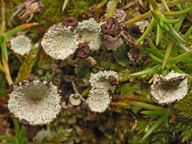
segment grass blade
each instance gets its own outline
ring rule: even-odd
[[[172,67],[172,66],[186,58],[192,51],[192,49],[174,58],[170,59],[169,60],[167,63],[167,65],[169,68]]]
[[[151,17],[151,11],[149,11],[139,16],[133,18],[125,22],[124,21],[124,25],[130,25],[134,23],[145,19],[149,17],[150,15]]]
[[[117,0],[113,0],[112,4],[109,9],[108,14],[106,18],[107,19],[110,17],[112,17],[116,7],[117,7],[119,1]]]
[[[4,56],[7,62],[8,60],[8,53],[7,49],[6,40],[4,39],[1,45],[1,49],[2,53]]]
[[[161,65],[163,62],[162,60],[152,54],[149,54],[149,55],[154,62]]]
[[[166,10],[166,11],[170,11],[170,10],[165,0],[161,0],[161,2]]]
[[[18,135],[20,131],[20,125],[18,121],[18,120],[13,118],[13,121],[15,129],[16,135]]]
[[[159,127],[164,120],[164,117],[161,117],[148,131],[143,137],[141,140],[142,143],[148,136],[152,134],[153,131]]]
[[[158,72],[161,70],[161,66],[159,65],[158,65],[154,66],[154,67],[143,70],[129,75],[130,76],[139,76],[151,74]]]
[[[147,40],[150,47],[157,57],[161,58],[165,57],[164,56],[157,48],[149,37],[148,36]]]
[[[69,1],[70,0],[64,0],[62,9],[62,13],[64,11]]]
[[[160,42],[162,36],[163,30],[159,23],[157,23],[157,27],[156,40],[156,44],[157,46]]]
[[[152,19],[149,25],[145,31],[138,40],[137,39],[136,46],[138,44],[145,39],[148,34],[150,33],[153,28],[153,27],[155,24],[156,23],[154,17],[152,17]]]
[[[164,12],[164,15],[169,16],[183,15],[184,14],[192,10],[192,7],[188,8],[183,10],[171,12],[172,11],[168,12]]]
[[[187,40],[188,39],[192,32],[192,25],[188,30],[183,37],[184,40]]]
[[[4,135],[0,135],[0,140],[6,140],[6,141],[15,143],[15,137]]]
[[[164,69],[166,65],[168,60],[173,47],[173,42],[169,43],[165,53],[163,62],[162,69]]]
[[[35,23],[30,23],[21,25],[16,27],[5,33],[5,38],[7,39],[11,37],[16,34],[16,33],[20,31],[25,30],[33,26],[35,26],[39,24],[37,23],[33,22]]]

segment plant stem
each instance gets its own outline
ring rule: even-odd
[[[119,0],[113,0],[113,2],[108,12],[108,14],[106,18],[106,20],[110,17],[112,17],[116,7],[117,7],[118,1]]]
[[[183,10],[171,12],[172,11],[168,12],[164,12],[164,15],[168,16],[172,16],[181,15],[186,13],[192,10],[192,7],[188,8]]]
[[[130,105],[132,105],[140,107],[147,109],[161,111],[167,110],[165,108],[157,106],[150,104],[145,103],[136,101],[131,101],[129,100],[125,102],[111,102],[112,107],[113,106],[122,107],[126,108],[127,106],[129,109]]]
[[[165,113],[171,114],[170,113],[172,112],[168,110],[166,111],[154,111],[144,110],[146,111],[141,111],[142,114],[147,115],[165,115]]]
[[[130,106],[128,103],[122,102],[111,102],[110,105],[113,106],[117,107],[128,108],[129,110]]]
[[[125,22],[124,21],[124,25],[130,25],[134,23],[145,19],[151,16],[151,11],[149,11],[139,16],[133,18]]]
[[[150,104],[145,103],[136,101],[128,101],[128,103],[132,105],[137,106],[144,108],[153,110],[157,110],[161,111],[162,109],[162,111],[166,109],[165,108],[157,106]]]
[[[115,111],[113,112],[121,113],[122,111],[122,109],[114,108],[107,108],[111,111]]]
[[[131,100],[139,100],[146,101],[148,100],[143,97],[134,95],[125,95],[114,99],[114,101],[118,101]]]

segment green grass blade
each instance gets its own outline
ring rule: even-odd
[[[9,142],[13,142],[14,144],[15,141],[15,137],[4,135],[0,135],[0,140],[5,140]]]
[[[181,20],[179,22],[174,25],[174,28],[176,32],[180,32],[179,31],[182,25],[185,18],[185,15],[179,15],[179,17],[177,17]]]
[[[172,67],[172,66],[186,58],[192,51],[192,49],[174,58],[168,60],[167,65],[169,68]]]
[[[64,11],[69,1],[70,0],[64,0],[63,4],[62,11]]]
[[[171,27],[173,26],[168,25],[169,29],[168,33],[178,42],[181,43],[185,43],[185,40]]]
[[[172,7],[180,3],[182,3],[186,1],[187,0],[173,0],[168,2],[167,1],[167,5],[170,7]]]
[[[170,11],[170,10],[165,0],[161,0],[161,2],[166,10],[166,11]]]
[[[172,11],[168,12],[164,12],[164,15],[169,16],[183,15],[184,14],[192,10],[192,7],[188,8],[183,10],[171,12]]]
[[[179,73],[183,74],[187,74],[175,65],[171,67],[171,71],[172,70]]]
[[[139,76],[151,74],[158,72],[161,70],[161,66],[159,65],[158,65],[154,66],[154,67],[143,70],[129,75],[130,76]]]
[[[156,44],[157,46],[160,42],[162,36],[163,30],[159,23],[157,23],[157,27],[156,40]]]
[[[117,7],[119,1],[117,0],[113,0],[113,1],[109,9],[108,14],[106,18],[107,19],[110,17],[112,17],[116,7]]]
[[[26,133],[27,129],[26,127],[22,125],[20,133],[21,138],[22,137],[26,137]]]
[[[158,128],[162,123],[164,121],[164,117],[162,117],[151,127],[143,137],[141,140],[142,143],[148,136],[152,134],[154,130]]]
[[[18,120],[13,118],[13,121],[15,129],[16,135],[19,135],[20,129],[20,125]]]
[[[3,71],[4,71],[3,65],[2,64],[0,60],[0,70]]]
[[[169,24],[175,24],[179,22],[181,20],[179,19],[167,19],[167,18],[163,16],[162,15],[161,20]]]
[[[166,111],[163,116],[164,118],[164,122],[166,127],[168,127],[169,123],[169,119],[168,118],[170,113]]]
[[[162,60],[152,54],[149,54],[149,55],[154,62],[161,65],[163,62]]]
[[[190,50],[183,44],[182,43],[178,43],[178,46],[182,48],[183,50],[188,51]]]
[[[192,32],[192,25],[188,30],[183,37],[184,40],[187,40],[188,39]]]
[[[136,44],[138,44],[145,39],[148,34],[150,33],[153,28],[153,27],[155,24],[156,23],[154,17],[152,17],[152,19],[149,25],[145,31],[137,41]]]
[[[6,41],[5,38],[2,42],[1,47],[2,54],[3,54],[7,62],[8,60],[8,53],[7,48]]]
[[[133,18],[125,22],[124,21],[124,25],[130,25],[134,23],[145,19],[149,17],[150,15],[151,17],[151,11],[149,11],[143,14]]]
[[[140,107],[151,110],[161,111],[165,111],[165,108],[158,106],[147,103],[144,103],[144,102],[129,100],[131,101],[127,101],[128,104]]]
[[[168,60],[173,47],[173,42],[172,42],[168,44],[164,57],[162,67],[162,69],[164,69],[166,65]]]
[[[156,11],[158,10],[158,6],[157,5],[156,0],[150,0],[150,4],[151,4],[155,12]]]
[[[154,52],[156,56],[160,58],[163,58],[164,56],[157,48],[149,37],[148,36],[147,40],[150,47],[153,52],[154,55]]]
[[[149,115],[164,115],[165,113],[165,111],[151,111],[145,110],[147,111],[141,111],[142,114]]]
[[[24,24],[16,27],[12,29],[5,33],[5,38],[7,39],[11,37],[16,34],[16,33],[20,31],[25,30],[33,26],[35,26],[39,24],[37,23],[27,23],[29,24]]]

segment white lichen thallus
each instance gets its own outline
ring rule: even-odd
[[[24,125],[42,125],[47,124],[53,121],[59,113],[61,109],[61,97],[59,93],[58,92],[58,88],[51,83],[53,82],[48,81],[44,81],[44,79],[35,79],[31,76],[26,80],[22,81],[13,86],[13,90],[12,91],[9,95],[8,108],[10,112],[14,115],[14,117],[18,118],[21,123],[23,123],[24,121]]]

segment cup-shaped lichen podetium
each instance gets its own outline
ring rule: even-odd
[[[8,107],[11,113],[17,118],[18,118],[20,122],[23,120],[27,121],[30,125],[42,125],[50,123],[52,121],[56,118],[61,109],[61,100],[60,96],[57,91],[57,87],[52,84],[52,83],[48,81],[48,82],[40,80],[30,79],[28,77],[28,82],[27,80],[16,84],[13,88],[13,90],[11,94],[10,93],[10,98],[8,102]]]
[[[41,44],[43,48],[45,51],[45,53],[54,59],[64,60],[70,56],[70,55],[74,54],[76,50],[78,47],[78,43],[77,38],[76,31],[71,31],[71,26],[66,27],[64,24],[60,23],[56,24],[53,25],[53,26],[49,28],[48,32],[46,33],[45,34],[41,42]]]
[[[156,101],[161,104],[166,104],[181,100],[182,99],[186,96],[188,95],[189,87],[188,75],[184,74],[176,73],[172,71],[169,73],[164,77],[162,75],[158,75],[155,79],[153,83],[150,88],[150,93],[153,98],[155,98]]]
[[[95,88],[91,90],[89,94],[86,102],[88,105],[91,111],[96,112],[102,113],[103,112],[108,108],[111,101],[111,98],[109,94],[106,90],[106,89],[99,88]]]
[[[92,73],[90,77],[90,80],[89,81],[92,88],[92,89],[97,88],[101,88],[107,90],[105,91],[111,90],[109,91],[114,92],[116,85],[117,83],[118,85],[118,76],[117,72],[113,71],[109,70],[111,71],[106,71],[106,70],[104,71],[100,71],[96,73]]]
[[[28,54],[30,51],[32,47],[31,41],[27,36],[23,35],[18,35],[18,36],[11,39],[10,42],[11,46],[10,48],[17,54],[24,56],[24,55],[28,55]]]

